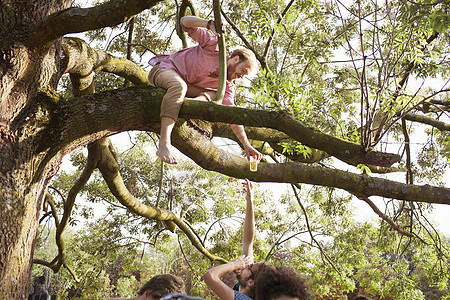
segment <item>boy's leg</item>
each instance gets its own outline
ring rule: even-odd
[[[177,164],[177,161],[170,151],[171,145],[171,133],[173,129],[174,125],[176,121],[169,117],[161,117],[161,121],[160,138],[158,146],[158,149],[156,153],[161,160],[167,163],[172,164]]]
[[[194,85],[187,83],[188,89],[186,93],[186,96],[193,100],[210,101],[214,100],[217,91],[213,91],[198,87]]]
[[[171,133],[178,116],[178,114],[187,91],[187,84],[175,71],[168,69],[160,68],[156,66],[149,72],[149,81],[152,85],[166,89],[167,91],[163,98],[160,115],[161,119],[161,124],[160,139],[157,154],[164,162],[172,164],[177,164],[177,162],[171,151]]]

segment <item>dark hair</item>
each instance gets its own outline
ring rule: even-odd
[[[372,300],[366,296],[360,295],[355,298],[353,299],[356,300]]]
[[[265,264],[260,267],[255,282],[255,300],[270,300],[282,296],[296,297],[300,300],[305,300],[309,299],[308,285],[306,278],[302,277],[291,268],[285,267],[275,267],[271,265]]]
[[[151,294],[153,298],[158,298],[158,299],[167,294],[174,293],[179,293],[183,294],[185,293],[183,285],[184,285],[183,280],[176,276],[169,274],[161,274],[153,277],[141,287],[138,293],[139,296],[144,294],[147,290],[151,290]]]

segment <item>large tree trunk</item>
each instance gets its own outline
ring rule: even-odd
[[[49,118],[49,110],[47,105],[37,106],[33,104],[40,98],[41,91],[55,89],[60,76],[57,69],[60,62],[58,43],[45,47],[36,48],[28,43],[30,37],[26,33],[28,29],[50,14],[70,6],[71,1],[41,1],[33,3],[18,1],[1,1],[1,16],[0,74],[1,78],[0,93],[0,192],[0,299],[23,299],[28,297],[28,288],[34,245],[46,187],[50,177],[57,169],[60,160],[46,158],[48,151],[41,151],[38,147]]]
[[[61,101],[55,91],[62,74],[70,73],[75,90],[82,91],[91,87],[95,70],[112,72],[124,77],[132,73],[128,79],[137,85],[147,81],[146,71],[128,61],[114,58],[103,52],[95,52],[79,40],[61,38],[66,33],[80,32],[119,24],[140,12],[157,4],[161,0],[138,0],[110,1],[92,8],[70,8],[72,0],[44,0],[24,1],[6,0],[0,2],[0,185],[0,299],[22,299],[27,297],[32,259],[36,234],[46,188],[50,179],[58,170],[62,157],[73,149],[120,130],[104,128],[99,129],[89,117],[91,109],[95,109],[89,101],[77,103],[68,103]],[[133,114],[131,122],[137,118]],[[142,106],[137,109],[142,113]],[[115,121],[105,120],[111,124]],[[78,117],[72,117],[78,112]]]

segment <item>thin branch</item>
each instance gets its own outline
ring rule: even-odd
[[[133,59],[132,58],[132,47],[133,35],[135,19],[134,17],[129,21],[128,26],[128,33],[127,50],[127,54],[126,58],[129,60]],[[124,87],[128,87],[130,83],[126,78],[123,85]]]
[[[157,199],[155,205],[155,207],[159,207],[160,200],[162,191],[163,180],[164,174],[164,165],[165,165],[164,161],[161,160],[160,177],[161,175],[160,179],[158,192]]]
[[[408,114],[404,115],[404,119],[411,121],[420,123],[432,126],[442,131],[450,131],[450,124],[448,123],[443,122],[430,117],[414,114],[410,113],[406,113]]]
[[[403,74],[404,74],[400,81],[396,84],[396,89],[393,94],[392,98],[395,100],[399,97],[401,89],[402,90],[403,89],[406,82],[413,70],[414,70],[415,64],[414,62],[410,62],[406,68]],[[382,130],[384,126],[384,124],[387,118],[387,114],[384,118],[377,131],[374,138],[374,144],[375,144],[383,137],[384,133],[382,133]],[[423,45],[420,49],[421,51],[425,50],[428,45],[432,42],[439,36],[439,32],[434,32],[426,41],[425,45]]]
[[[320,243],[316,240],[312,232],[311,226],[310,226],[307,212],[301,201],[296,189],[301,189],[299,185],[297,184],[291,184],[291,186],[294,192],[297,201],[305,217],[305,221],[307,226],[308,231],[312,240],[315,242],[319,249],[321,254],[325,259],[341,277],[343,275],[342,274],[337,268],[328,256],[325,251],[322,247]]]
[[[51,208],[51,212],[54,219],[55,225],[55,226],[59,226],[60,221],[59,220],[59,216],[58,218],[56,206],[53,200],[53,196],[47,191],[46,195],[45,200],[50,206]]]
[[[405,141],[406,161],[407,170],[408,170],[406,174],[406,183],[409,184],[413,184],[413,176],[411,164],[411,157],[410,144],[410,140],[407,127],[406,122],[404,118],[401,119],[402,126],[402,130],[404,137]]]
[[[230,216],[227,216],[220,218],[216,220],[211,224],[210,225],[205,234],[204,237],[202,244],[205,244],[206,242],[207,237],[209,233],[212,229],[216,223],[220,222],[225,219],[231,218]]]
[[[274,26],[266,44],[263,55],[264,61],[266,61],[268,55],[269,49],[273,40],[273,39],[275,32],[275,27],[277,26]],[[284,17],[287,13],[291,7],[295,0],[291,0],[287,5],[280,16],[279,17],[276,23],[277,25],[281,23]]]
[[[309,231],[304,231],[298,232],[288,237],[283,240],[281,240],[285,233],[289,231],[291,229],[288,229],[282,233],[279,237],[277,241],[274,243],[266,256],[264,260],[267,261],[269,260],[273,253],[275,249],[275,247],[277,247],[300,234],[306,233],[308,232],[309,234]],[[297,223],[300,218],[300,216],[293,222],[292,222],[293,224]]]
[[[265,58],[258,53],[255,49],[248,41],[244,36],[237,26],[234,23],[221,8],[221,13],[222,15],[226,20],[229,25],[230,25],[237,35],[242,41],[246,47],[247,48],[253,51],[256,57],[260,63],[263,69],[269,70],[268,69],[268,68]]]
[[[378,207],[369,199],[370,198],[357,196],[358,199],[362,200],[368,204],[376,214],[380,216],[385,222],[389,224],[391,228],[395,230],[401,234],[406,236],[411,237],[415,236],[413,234],[398,227],[399,226],[386,215],[378,209]]]

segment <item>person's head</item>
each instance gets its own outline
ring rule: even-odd
[[[150,300],[159,299],[163,296],[167,294],[174,293],[178,293],[185,294],[183,280],[176,276],[169,274],[161,274],[153,277],[147,282],[142,286],[138,292],[139,297],[140,296],[144,295],[146,299]]]
[[[245,49],[238,49],[233,51],[227,61],[227,81],[231,81],[238,78],[242,78],[243,76],[248,74],[257,69],[257,63],[255,54],[251,50]]]
[[[237,278],[238,281],[241,287],[245,288],[254,286],[255,282],[255,276],[259,269],[263,263],[261,262],[257,262],[259,263],[254,263],[241,270],[236,274]]]
[[[309,299],[307,280],[294,271],[293,269],[285,267],[275,267],[268,264],[263,264],[255,278],[255,300],[305,300]]]

